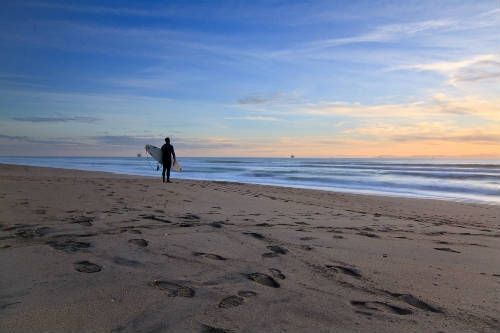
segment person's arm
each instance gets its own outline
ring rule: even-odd
[[[174,152],[174,148],[172,145],[172,153],[174,161],[175,164],[176,159],[175,150]]]

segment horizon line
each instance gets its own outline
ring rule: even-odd
[[[388,155],[380,156],[358,156],[338,155],[340,156],[322,157],[306,156],[302,157],[298,156],[290,157],[292,156],[182,156],[179,158],[244,158],[273,159],[351,159],[349,158],[358,159],[499,159],[500,162],[500,155],[496,156],[490,155],[464,155],[460,156],[428,155],[397,156]],[[112,156],[81,155],[0,155],[0,158],[148,158],[148,156],[141,154],[141,156],[122,155]],[[179,156],[177,156],[178,160]]]

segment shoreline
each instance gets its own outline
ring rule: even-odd
[[[379,196],[241,183],[176,179],[170,184],[163,184],[159,178],[101,172],[0,164],[0,281],[0,331],[18,332],[35,331],[51,332],[168,331],[207,332],[303,331],[324,332],[338,331],[371,332],[471,331],[494,332],[499,329],[500,253],[500,212],[495,205],[438,200]]]
[[[408,195],[404,196],[372,193],[365,193],[347,190],[344,191],[340,189],[334,190],[315,188],[298,185],[295,186],[291,185],[280,185],[261,183],[249,183],[232,181],[218,180],[190,179],[192,178],[175,178],[175,172],[172,176],[175,180],[180,181],[209,182],[235,184],[265,186],[279,188],[317,191],[338,194],[344,194],[358,196],[378,197],[400,199],[434,200],[439,201],[460,203],[476,205],[496,206],[500,206],[500,202],[488,202],[479,200],[446,198],[430,197],[423,197]],[[156,179],[160,179],[161,175],[155,176],[132,174],[108,171],[85,170],[81,169],[61,168],[57,167],[37,166],[18,164],[0,163],[0,168],[2,165],[9,166],[23,166],[37,168],[44,168],[61,170],[89,172],[102,173],[112,175],[122,176],[134,178],[134,177]]]

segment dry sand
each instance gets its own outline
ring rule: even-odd
[[[0,165],[0,332],[379,332],[498,331],[500,267],[498,206],[430,200],[391,198],[222,182],[176,180],[171,184],[162,184],[160,179],[58,169]]]

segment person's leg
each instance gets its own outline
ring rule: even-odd
[[[170,182],[170,169],[171,169],[169,165],[167,168],[167,182]]]
[[[167,168],[165,164],[163,164],[163,168],[162,175],[163,182],[165,182],[165,172]]]

